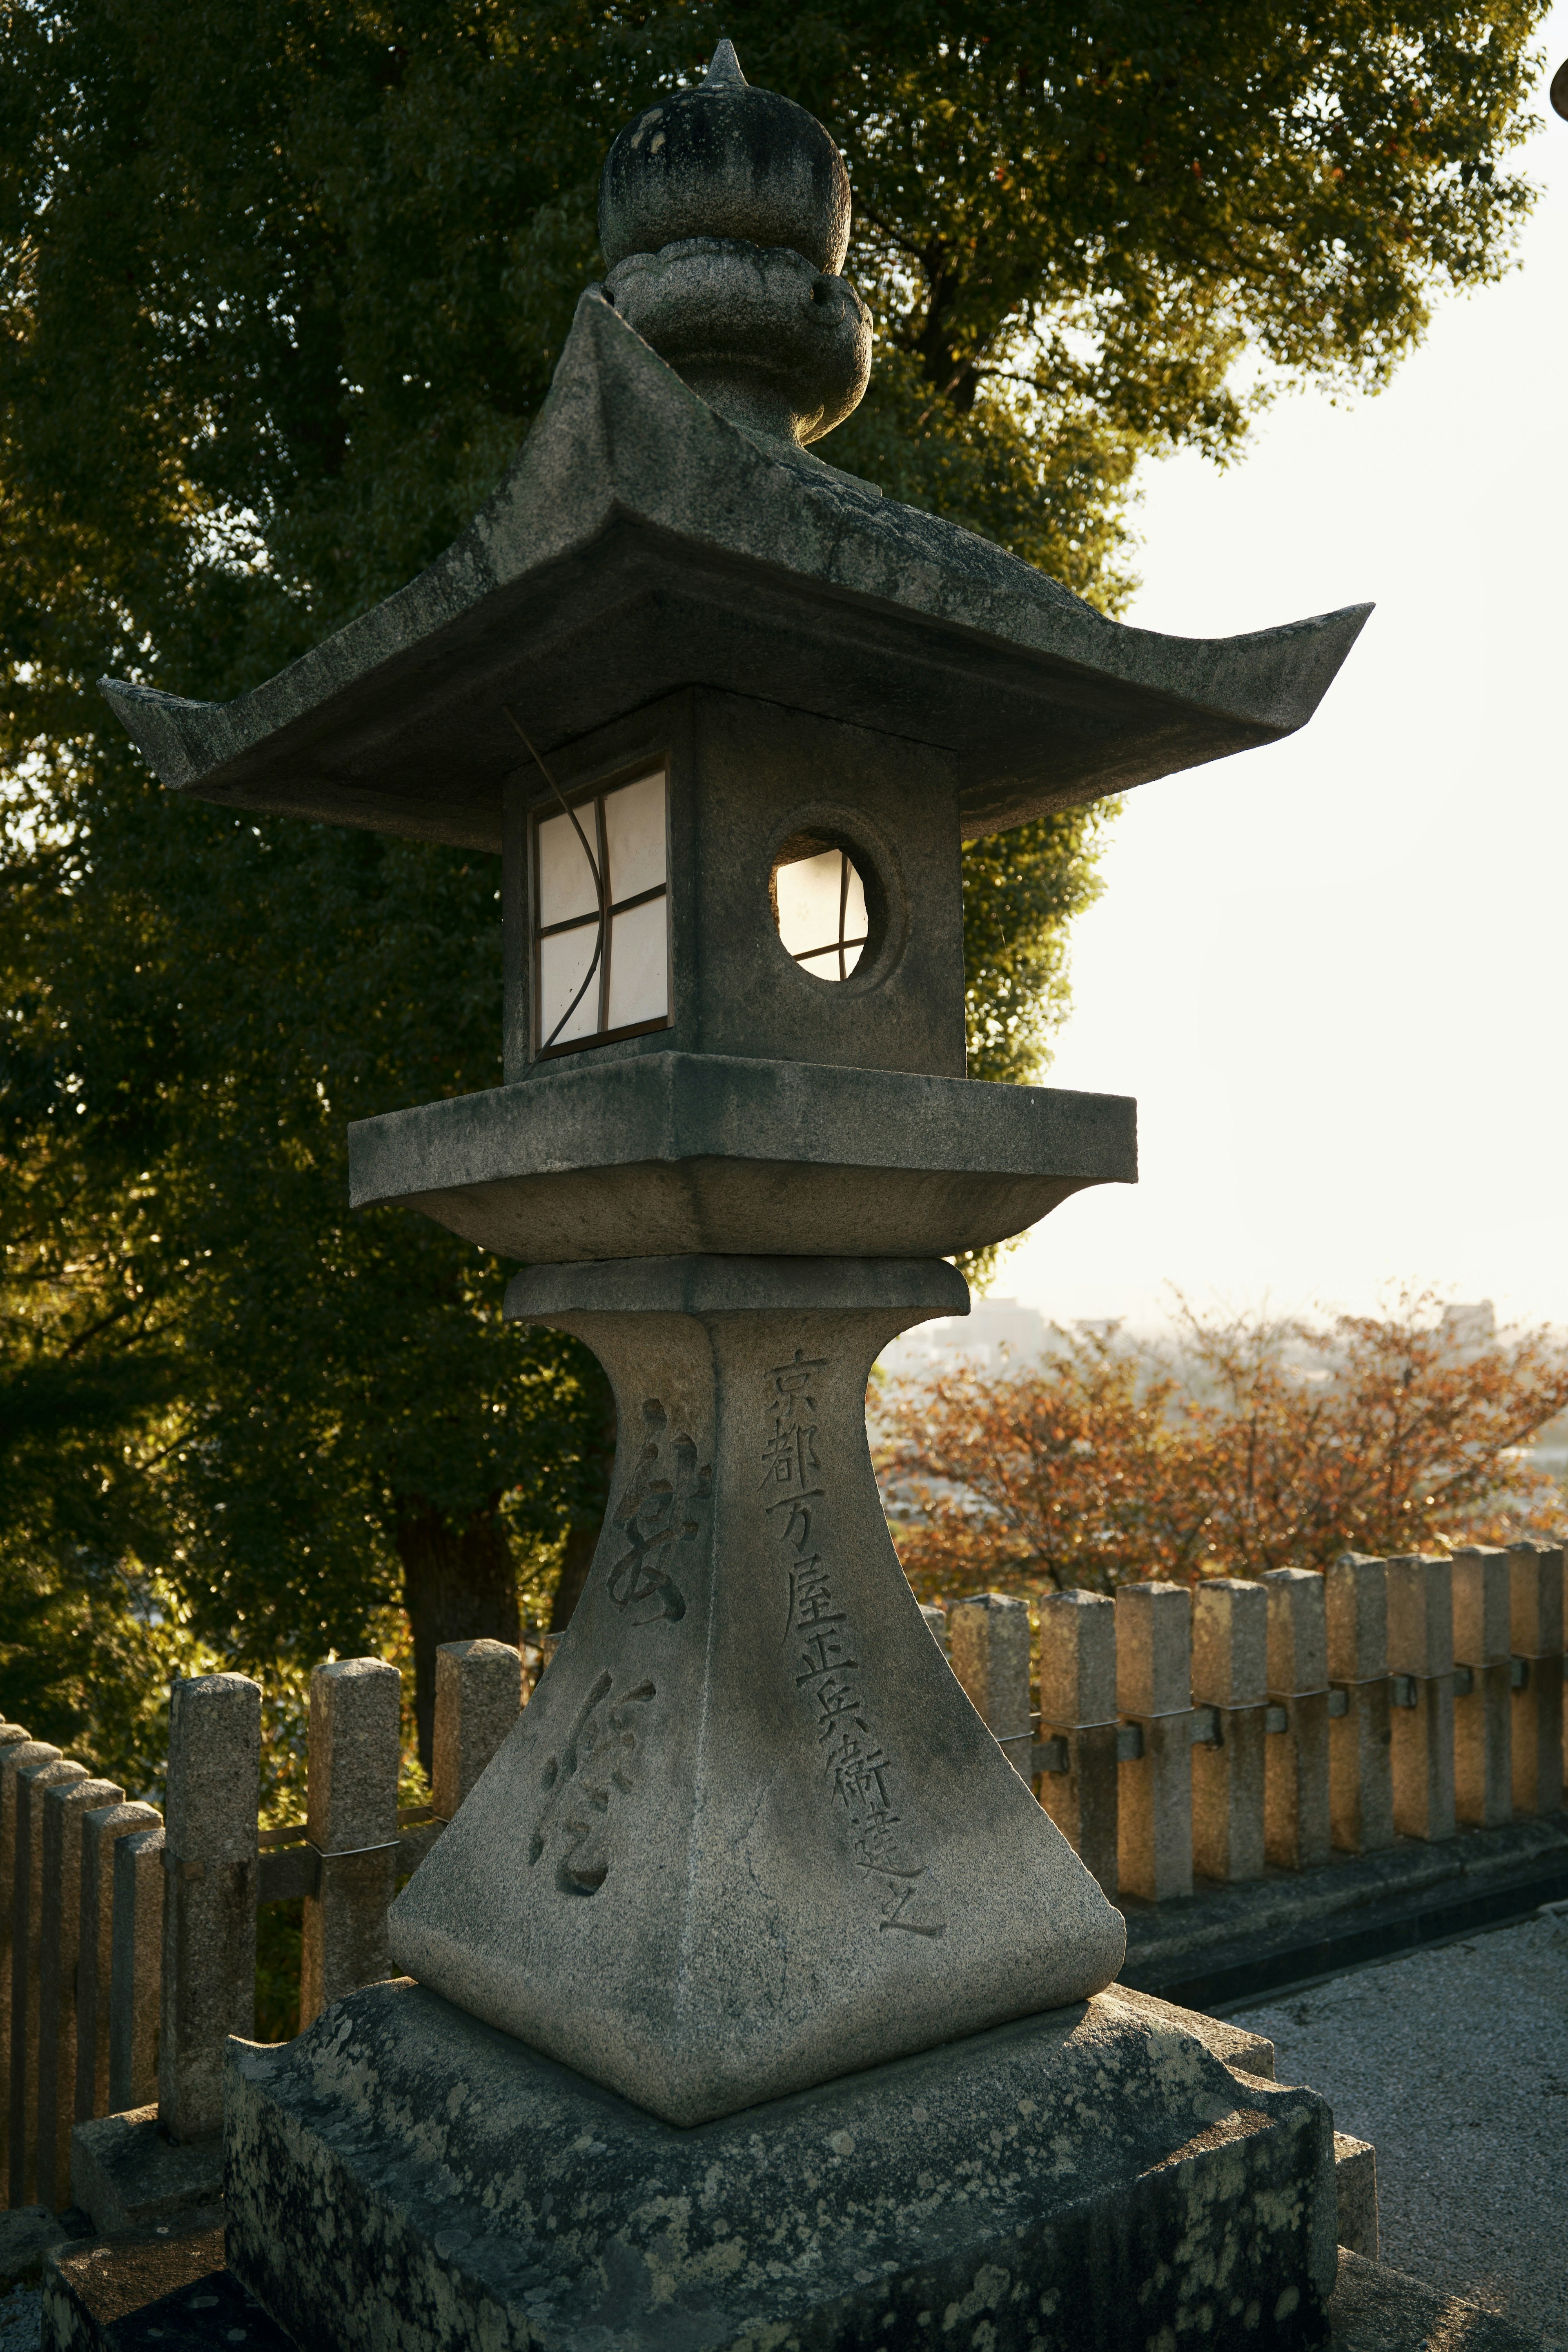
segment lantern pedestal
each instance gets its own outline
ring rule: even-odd
[[[977,1717],[921,1619],[889,1538],[865,1437],[865,1385],[877,1353],[909,1325],[968,1306],[963,1279],[943,1262],[700,1257],[531,1269],[511,1284],[508,1314],[574,1331],[601,1358],[616,1391],[619,1443],[605,1534],[570,1629],[512,1733],[388,1916],[395,1962],[465,2010],[679,2126],[696,2123],[1100,1990],[1121,1965],[1125,1927]]]
[[[1142,2352],[1152,2342],[1298,2352],[1326,2344],[1336,2257],[1331,2116],[1319,2096],[1233,2073],[1206,2045],[1228,2030],[1120,1990],[687,2131],[671,2126],[410,1983],[389,1983],[347,1997],[293,2043],[266,2049],[232,2042],[226,2076],[228,2259],[233,2271],[306,2352],[395,2346],[410,2352],[595,2352],[615,2346],[685,2352],[770,2345],[822,2352],[869,2346],[985,2345],[994,2352]]]

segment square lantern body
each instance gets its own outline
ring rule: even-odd
[[[864,1258],[942,1256],[1016,1234],[1086,1184],[1136,1181],[1134,1106],[1118,1097],[965,1080],[961,844],[1288,734],[1307,720],[1366,617],[1364,607],[1223,640],[1186,640],[1119,626],[1005,550],[895,501],[797,449],[784,461],[708,404],[595,289],[584,294],[547,400],[506,478],[467,532],[422,574],[265,684],[226,704],[198,704],[133,681],[105,681],[109,699],[168,785],[225,806],[284,813],[504,855],[506,1084],[358,1121],[349,1136],[352,1200],[416,1206],[479,1246],[535,1264],[734,1254]],[[639,778],[667,779],[665,859],[599,876],[610,889],[608,987],[563,1029],[566,966],[585,976],[604,908],[590,865],[521,730],[579,814],[626,816]],[[832,938],[811,932],[825,894]],[[544,1022],[539,976],[556,991]]]
[[[693,687],[554,751],[548,764],[560,797],[536,766],[519,768],[504,789],[504,883],[507,1082],[558,1072],[570,1062],[677,1051],[963,1077],[965,1069],[961,856],[956,763],[946,752],[745,696]],[[609,950],[587,977],[600,928],[595,888],[576,826],[605,868]],[[843,875],[821,936],[798,929],[811,899],[800,886]],[[655,779],[663,777],[667,850],[662,875],[647,854]],[[656,968],[660,924],[668,948],[668,989],[661,993]]]

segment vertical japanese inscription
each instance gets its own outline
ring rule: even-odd
[[[613,1515],[613,1523],[626,1547],[608,1570],[607,1596],[623,1616],[635,1610],[634,1623],[679,1620],[686,1613],[687,1599],[673,1572],[682,1547],[700,1532],[693,1507],[708,1499],[711,1490],[711,1465],[698,1467],[696,1445],[683,1432],[668,1436],[668,1414],[658,1398],[647,1400],[642,1410],[646,1440],[636,1469]]]
[[[580,1895],[596,1895],[610,1867],[609,1813],[616,1794],[628,1795],[637,1784],[633,1768],[642,1736],[645,1710],[657,1695],[653,1682],[642,1679],[616,1696],[613,1675],[602,1672],[579,1706],[562,1747],[545,1759],[541,1779],[542,1800],[527,1855],[531,1869],[553,1845],[556,1858],[555,1882],[561,1893]]]
[[[829,1470],[821,1458],[814,1387],[829,1368],[826,1359],[807,1359],[797,1347],[790,1362],[772,1368],[761,1484],[767,1522],[788,1580],[784,1640],[796,1689],[809,1713],[831,1801],[846,1817],[851,1853],[877,1910],[877,1928],[939,1937],[946,1929],[899,1795],[900,1769],[882,1745],[864,1687],[856,1632],[837,1591],[833,1560],[821,1538]]]
[[[592,1896],[604,1885],[611,1869],[616,1813],[638,1785],[651,1736],[658,1729],[655,1682],[634,1671],[630,1675],[600,1672],[575,1713],[563,1741],[542,1764],[541,1801],[527,1854],[531,1869],[552,1853],[555,1885],[562,1894]],[[667,1411],[657,1397],[643,1404],[644,1445],[611,1519],[613,1558],[605,1573],[605,1596],[632,1628],[678,1623],[685,1617],[688,1598],[674,1571],[684,1547],[700,1533],[699,1507],[711,1496],[711,1465],[699,1468],[695,1443],[684,1433],[668,1433]]]

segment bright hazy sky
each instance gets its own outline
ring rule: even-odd
[[[1311,724],[1288,741],[1144,786],[1128,798],[1103,866],[1106,896],[1075,932],[1074,1004],[1048,1082],[1138,1097],[1142,1183],[1076,1195],[1011,1255],[994,1285],[1063,1320],[1121,1315],[1145,1328],[1162,1319],[1172,1282],[1203,1302],[1364,1307],[1391,1279],[1429,1282],[1513,1318],[1568,1323],[1568,123],[1550,113],[1541,81],[1542,129],[1522,154],[1543,194],[1509,278],[1438,308],[1428,337],[1382,396],[1336,406],[1314,393],[1280,402],[1256,429],[1248,457],[1224,472],[1183,457],[1150,471],[1141,514],[1142,590],[1126,618],[1178,635],[1229,635],[1372,600],[1378,607]],[[1545,37],[1552,68],[1568,52],[1568,5],[1558,5]]]

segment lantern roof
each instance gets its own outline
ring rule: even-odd
[[[1290,734],[1310,717],[1372,609],[1367,604],[1236,637],[1191,640],[1114,624],[1050,577],[976,534],[893,500],[815,456],[731,423],[688,385],[595,287],[583,295],[547,400],[501,486],[461,538],[409,583],[261,686],[226,703],[196,702],[124,680],[101,681],[107,698],[165,785],[211,803],[499,850],[502,782],[521,765],[511,710],[544,752],[683,687],[736,691],[950,751],[962,772],[961,828],[971,838]]]

